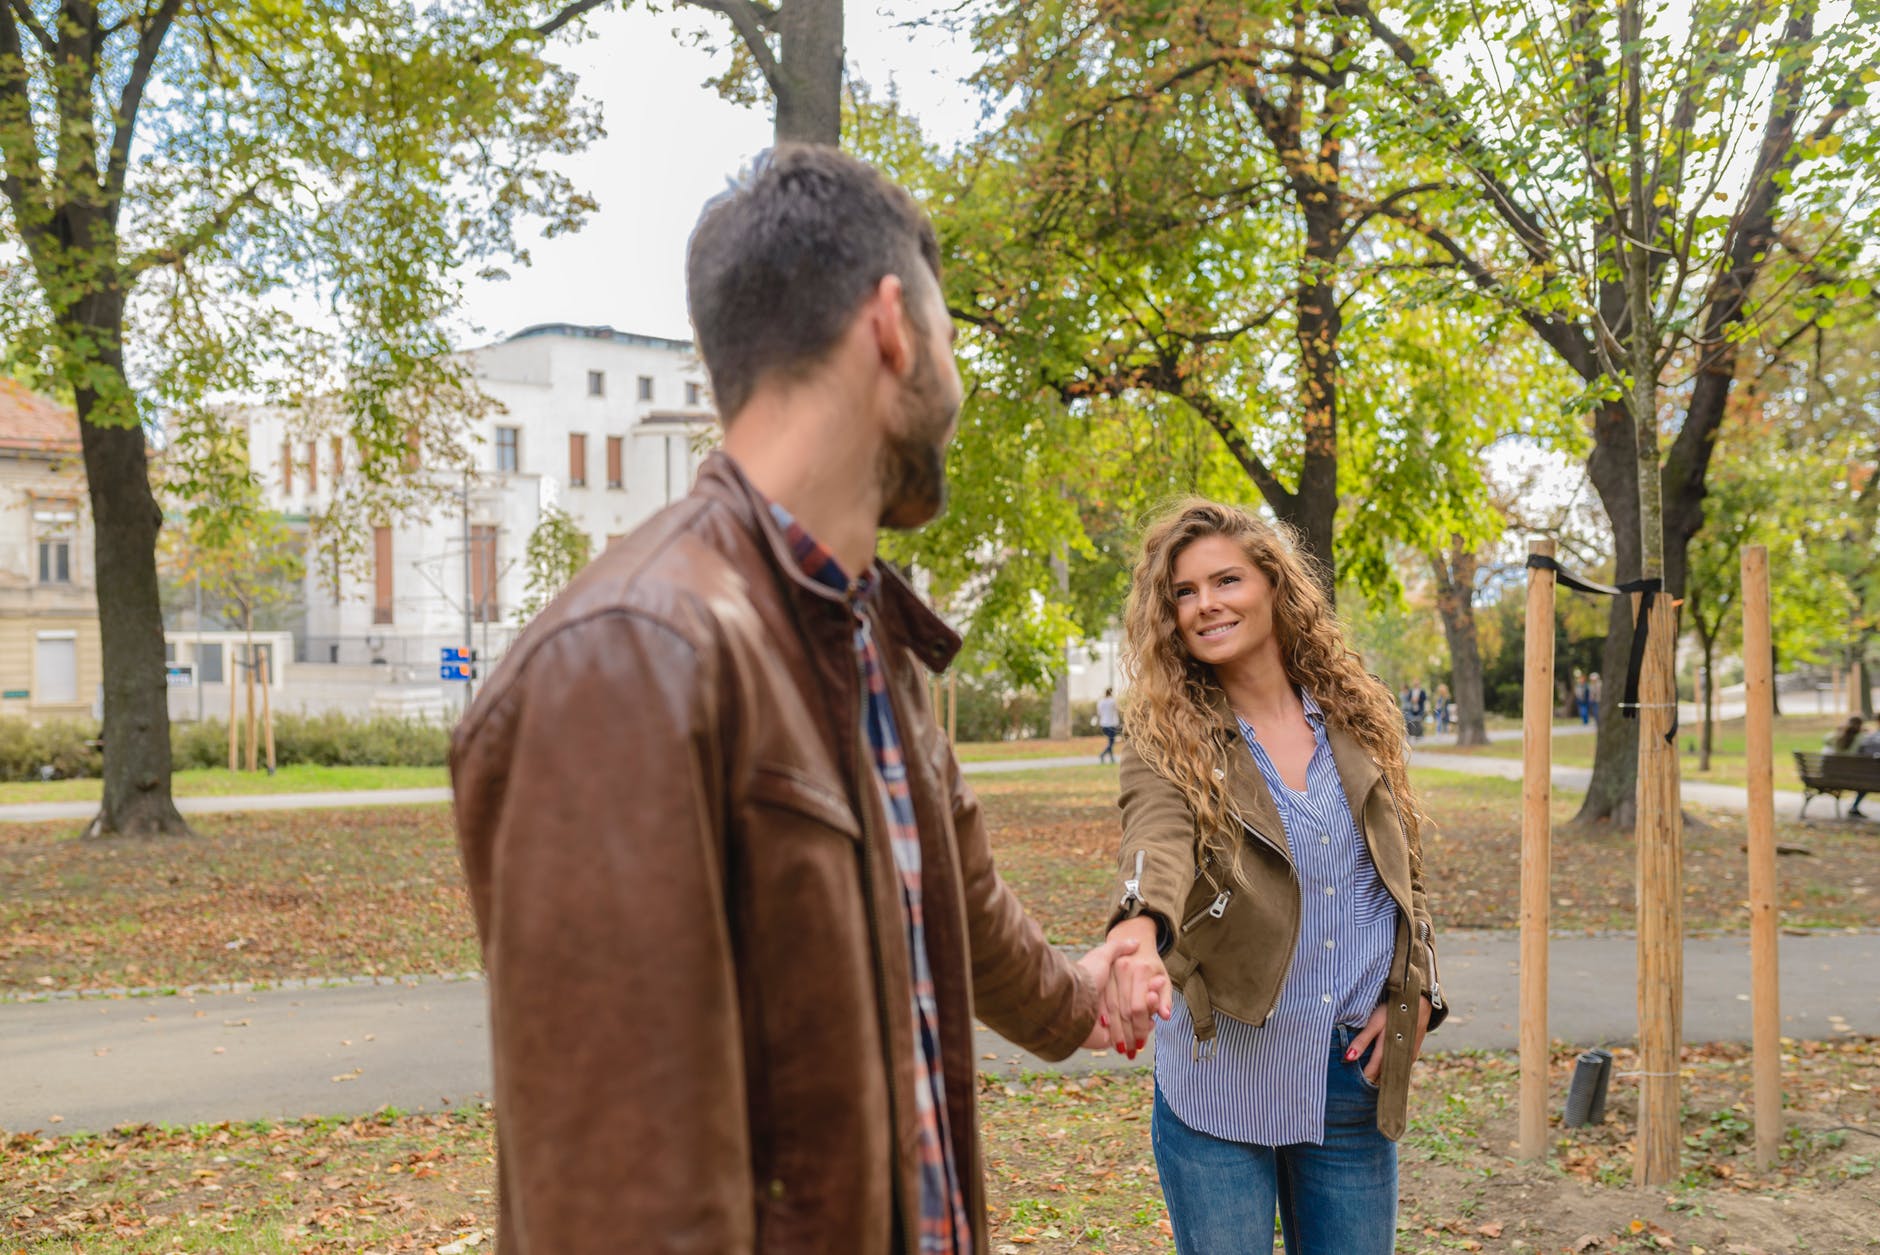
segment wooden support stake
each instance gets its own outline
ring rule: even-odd
[[[277,767],[274,730],[271,712],[271,690],[272,646],[263,646],[261,656],[262,661],[261,684],[262,716],[264,732],[267,770],[270,775],[274,774]]]
[[[1771,608],[1768,555],[1763,545],[1745,547],[1742,558],[1747,741],[1748,831],[1748,872],[1752,985],[1754,1102],[1757,1166],[1765,1172],[1776,1164],[1782,1136],[1777,881],[1773,773],[1773,657],[1771,649]]]
[[[1548,980],[1551,843],[1551,734],[1554,693],[1554,622],[1556,579],[1552,569],[1529,568],[1525,642],[1523,809],[1521,871],[1519,1045],[1520,1056],[1519,1155],[1525,1159],[1542,1159],[1546,1154],[1549,1077]],[[1554,541],[1539,539],[1529,542],[1529,553],[1551,558],[1555,552]]]
[[[227,670],[240,668],[238,662],[231,666],[225,666],[224,673],[229,695],[228,734],[229,738],[228,765],[230,772],[239,771],[239,724],[237,714],[237,687],[236,678],[227,674]],[[232,661],[236,655],[232,645],[224,646],[227,657]]]
[[[949,745],[957,745],[957,672],[950,670],[947,677],[947,702],[946,729]]]
[[[246,734],[247,742],[245,759],[247,771],[252,772],[258,770],[258,728],[256,698],[256,667],[255,648],[251,643],[246,650]]]
[[[1640,1187],[1664,1187],[1678,1179],[1682,1141],[1679,1078],[1683,991],[1681,822],[1674,661],[1678,614],[1672,598],[1660,592],[1636,627],[1650,626],[1639,691],[1639,755],[1637,793],[1638,1018],[1640,1045],[1640,1118],[1633,1181]]]

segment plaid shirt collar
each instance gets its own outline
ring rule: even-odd
[[[851,579],[832,552],[805,529],[786,508],[775,502],[768,502],[768,508],[773,518],[782,529],[793,556],[807,575],[844,596],[852,607],[867,601],[876,585],[872,570]]]

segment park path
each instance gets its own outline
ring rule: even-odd
[[[185,1123],[366,1113],[388,1104],[410,1111],[441,1109],[489,1096],[491,1082],[486,985],[473,978],[117,998],[66,998],[0,1005],[0,1131],[62,1133],[106,1129],[125,1122]],[[1807,1040],[1880,1032],[1880,933],[1814,933],[1781,939],[1783,1032]],[[1627,937],[1557,937],[1550,944],[1550,1031],[1582,1047],[1635,1038],[1635,942]],[[1452,931],[1442,938],[1442,976],[1453,1014],[1431,1041],[1431,1050],[1510,1049],[1516,1046],[1518,939],[1514,933]],[[1686,1041],[1747,1040],[1750,1025],[1748,952],[1741,936],[1686,939]],[[1108,1052],[1049,1065],[980,1028],[974,1045],[982,1072],[1001,1076],[1050,1069],[1078,1072],[1139,1066]]]

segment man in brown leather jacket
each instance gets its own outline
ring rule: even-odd
[[[460,725],[451,756],[460,841],[490,984],[499,1147],[500,1249],[509,1255],[596,1252],[977,1252],[985,1250],[984,1198],[974,1106],[973,1016],[1048,1059],[1108,1041],[1098,1005],[1113,957],[1134,947],[1106,943],[1074,965],[1049,945],[995,871],[982,814],[928,708],[926,674],[948,666],[960,641],[874,553],[879,527],[919,527],[943,506],[945,453],[961,401],[932,228],[905,193],[834,149],[786,148],[705,210],[689,248],[687,294],[726,434],[690,494],[605,551],[525,632]]]

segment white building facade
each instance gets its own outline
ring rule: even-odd
[[[545,509],[558,505],[588,535],[592,555],[688,490],[716,428],[704,371],[690,342],[584,326],[548,323],[466,353],[478,387],[498,405],[473,425],[474,474],[450,473],[453,504],[425,521],[376,528],[369,542],[370,574],[341,575],[336,591],[309,554],[306,628],[296,647],[302,662],[389,668],[387,680],[436,685],[441,649],[469,645],[479,651],[483,673],[522,627],[517,610],[526,586],[525,548]],[[260,410],[249,417],[249,456],[276,510],[303,521],[330,499],[349,452],[338,442],[297,438],[288,414]]]

